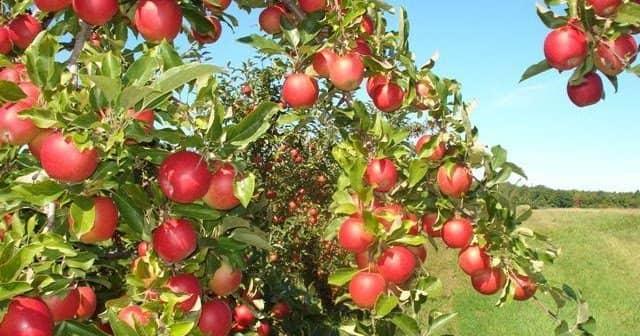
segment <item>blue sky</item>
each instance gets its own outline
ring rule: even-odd
[[[525,184],[544,184],[555,188],[618,191],[634,191],[640,189],[640,113],[637,102],[640,85],[640,79],[630,74],[620,76],[620,91],[616,95],[607,83],[607,99],[594,107],[583,109],[575,108],[566,97],[566,82],[570,73],[549,72],[521,84],[517,82],[525,68],[543,58],[542,44],[548,31],[536,17],[534,1],[524,0],[502,2],[499,9],[487,1],[466,1],[462,2],[419,0],[388,0],[394,5],[407,7],[411,24],[411,42],[418,64],[422,64],[436,51],[441,55],[436,70],[439,75],[456,78],[462,82],[465,98],[477,101],[479,105],[472,117],[480,130],[480,142],[489,146],[500,144],[509,151],[511,160],[524,168],[530,178]],[[257,12],[248,15],[233,5],[229,12],[240,20],[241,26],[234,33],[225,25],[222,39],[210,48],[215,64],[222,65],[230,61],[235,63],[254,54],[251,48],[234,42],[238,38],[258,31]]]

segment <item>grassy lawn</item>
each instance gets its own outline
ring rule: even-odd
[[[556,245],[562,247],[562,254],[555,264],[546,266],[548,278],[561,283],[567,283],[582,290],[598,323],[597,335],[611,335],[622,336],[640,335],[640,211],[622,210],[541,210],[534,213],[527,226],[552,237]],[[459,335],[524,336],[553,335],[553,323],[541,309],[531,302],[520,303],[514,302],[500,309],[493,307],[498,297],[484,297],[475,293],[466,275],[456,267],[456,254],[452,251],[431,252],[428,263],[430,269],[443,280],[446,290],[444,301],[460,314],[443,333]]]

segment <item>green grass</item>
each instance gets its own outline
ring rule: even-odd
[[[560,283],[567,283],[582,291],[598,324],[597,335],[640,336],[640,211],[624,210],[571,210],[538,210],[525,225],[541,233],[549,235],[562,250],[562,254],[555,264],[546,266],[547,279]],[[554,322],[533,302],[513,302],[499,309],[494,306],[498,296],[485,297],[475,293],[466,275],[456,267],[456,252],[449,250],[431,253],[428,262],[428,268],[441,278],[446,288],[444,297],[441,301],[449,306],[444,309],[452,309],[460,314],[443,332],[458,335],[524,336],[553,335]]]

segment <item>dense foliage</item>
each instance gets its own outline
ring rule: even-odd
[[[632,192],[617,192],[595,191],[569,190],[559,190],[550,188],[543,186],[521,186],[505,185],[503,188],[504,192],[511,198],[522,204],[530,204],[534,209],[545,208],[640,208],[640,191]]]

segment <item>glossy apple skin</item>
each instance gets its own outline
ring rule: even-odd
[[[134,20],[135,27],[146,40],[153,42],[160,42],[164,40],[173,41],[181,31],[182,25],[182,11],[176,0],[139,0],[135,13]]]
[[[155,113],[152,109],[146,109],[139,111],[129,110],[127,113],[129,117],[138,122],[142,123],[145,132],[148,132],[154,129]]]
[[[6,313],[0,323],[0,335],[17,336],[53,336],[54,321],[53,317],[47,306],[41,299],[19,296],[13,298],[10,302]]]
[[[467,247],[460,251],[458,259],[458,264],[461,269],[467,274],[471,276],[478,274],[483,272],[491,267],[491,260],[490,256],[486,253],[485,249],[476,245],[472,245]]]
[[[56,295],[44,296],[42,299],[49,309],[55,322],[74,319],[75,315],[80,303],[80,296],[77,289],[72,289],[67,292]]]
[[[368,184],[374,187],[376,192],[388,192],[396,186],[398,178],[398,174],[396,166],[390,159],[384,158],[380,159],[375,159],[370,161],[366,169],[365,178]]]
[[[385,280],[390,283],[401,284],[405,283],[413,274],[416,267],[416,257],[410,250],[402,246],[395,246],[385,250],[380,256],[377,261],[378,270]]]
[[[194,29],[192,32],[193,37],[198,43],[203,44],[209,44],[217,42],[221,36],[222,32],[222,28],[220,20],[214,16],[208,16],[207,18],[211,25],[211,31],[205,34],[201,34]]]
[[[9,81],[18,84],[29,80],[28,75],[26,68],[24,64],[19,63],[8,66],[4,68],[0,71],[0,80]]]
[[[463,218],[455,218],[448,221],[443,225],[442,232],[442,238],[444,242],[448,247],[453,248],[463,248],[468,246],[471,241],[473,237],[473,227],[472,223],[469,219]]]
[[[333,50],[326,48],[316,53],[313,57],[312,64],[314,69],[321,77],[328,78],[330,73],[330,69],[333,63],[337,56]]]
[[[336,57],[330,68],[330,79],[333,85],[339,89],[345,91],[352,91],[358,88],[364,79],[364,72],[365,68],[360,55],[357,53],[352,52],[345,55]]]
[[[234,186],[237,173],[233,165],[219,162],[215,164],[214,171],[211,175],[210,185],[207,192],[203,198],[204,203],[217,210],[230,210],[240,205],[240,200],[234,195]]]
[[[353,52],[361,56],[361,57],[370,56],[373,54],[371,48],[366,40],[362,38],[359,38],[355,40],[355,46],[352,50],[352,53]]]
[[[365,36],[369,36],[373,34],[374,33],[375,25],[372,18],[368,15],[363,15],[362,18],[360,26],[360,30],[364,37]]]
[[[173,292],[180,295],[187,294],[191,294],[189,298],[182,302],[177,305],[183,312],[187,312],[191,310],[194,306],[201,295],[201,289],[199,281],[194,275],[185,273],[172,276],[167,283],[167,287]]]
[[[354,303],[359,307],[365,309],[372,309],[375,305],[379,296],[383,294],[387,288],[386,280],[378,273],[364,272],[360,272],[353,277],[349,285],[349,292]]]
[[[440,142],[436,147],[432,154],[428,159],[434,161],[438,161],[442,159],[446,153],[446,146],[444,142]],[[424,146],[432,139],[432,135],[424,135],[417,141],[416,146],[416,153],[420,154],[422,151]]]
[[[434,227],[437,223],[438,218],[438,214],[434,213],[426,213],[422,218],[423,232],[425,232],[430,236],[435,238],[437,237],[441,237],[442,235],[442,229],[436,230],[435,231]]]
[[[486,270],[483,272],[471,277],[472,287],[478,292],[484,295],[492,295],[498,292],[504,287],[506,280],[505,276],[502,270],[498,268],[492,268]]]
[[[71,0],[34,0],[34,4],[42,11],[47,12],[57,12],[66,8],[70,6],[71,4]]]
[[[376,218],[380,224],[382,224],[386,231],[389,231],[394,223],[399,220],[404,219],[405,215],[404,210],[401,205],[397,204],[388,204],[390,205],[378,206],[374,207],[373,214]]]
[[[381,74],[377,74],[370,77],[369,78],[367,82],[366,88],[368,95],[372,98],[374,97],[374,93],[375,91],[378,87],[386,84],[389,83],[389,78],[385,75]]]
[[[205,196],[209,188],[211,179],[207,164],[203,157],[195,153],[185,151],[181,151],[170,155],[165,159],[160,168],[158,178],[161,188],[164,193],[170,200],[180,203],[191,203]]]
[[[9,28],[3,26],[1,27],[0,28],[0,54],[7,55],[12,51],[13,47],[13,41],[11,40]]]
[[[152,232],[152,236],[153,246],[158,255],[162,259],[166,262],[171,263],[179,262],[185,259],[195,251],[197,246],[197,234],[190,222],[184,219],[176,219],[170,218]]]
[[[291,311],[290,307],[289,306],[286,302],[281,301],[277,303],[272,307],[271,311],[275,318],[282,320],[283,319],[290,315]]]
[[[311,13],[325,9],[327,5],[327,0],[299,0],[298,2],[300,7],[303,11],[307,13]]]
[[[9,33],[14,45],[15,46],[23,50],[28,48],[28,47],[36,37],[42,30],[41,23],[33,16],[29,14],[22,14],[13,19],[8,25]]]
[[[375,106],[380,110],[388,113],[397,111],[403,104],[405,94],[403,89],[395,83],[389,83],[378,86],[374,89],[373,94],[373,101]]]
[[[440,167],[437,174],[437,184],[442,194],[455,198],[460,198],[470,190],[473,181],[471,171],[465,166],[461,164],[455,165],[450,175],[445,166]]]
[[[273,5],[266,8],[262,11],[259,17],[259,24],[262,30],[269,34],[279,34],[282,30],[281,23],[281,17],[286,13],[285,9],[281,6],[277,5]]]
[[[18,102],[25,103],[31,107],[38,104],[41,94],[39,87],[30,82],[24,81],[26,82],[19,83],[18,85],[23,92],[27,96]]]
[[[242,272],[239,270],[235,270],[227,263],[223,262],[219,268],[215,271],[209,282],[209,288],[218,296],[227,296],[231,294],[236,291],[239,287],[242,281]]]
[[[271,324],[267,321],[260,321],[260,322],[257,328],[257,332],[259,336],[270,336],[271,334],[271,329],[272,331]]]
[[[74,11],[78,17],[87,23],[96,26],[101,26],[108,22],[115,16],[119,9],[118,6],[118,0],[72,0],[72,6]]]
[[[534,296],[537,290],[537,285],[532,279],[525,275],[514,275],[513,281],[515,288],[514,299],[518,301],[524,301],[529,299]]]
[[[60,132],[53,132],[44,139],[40,153],[40,160],[43,168],[50,177],[62,182],[71,183],[76,183],[83,182],[92,175],[97,167],[99,160],[98,152],[93,148],[80,151],[70,139],[66,139]]]
[[[622,4],[622,0],[586,0],[587,4],[591,6],[596,14],[597,15],[603,17],[607,17],[611,16],[616,13],[618,7]]]
[[[255,317],[253,312],[246,304],[242,304],[235,307],[234,312],[234,319],[237,324],[242,327],[246,328],[252,326],[255,320]]]
[[[88,286],[81,286],[77,288],[80,297],[79,304],[76,315],[79,320],[86,320],[91,318],[95,313],[97,305],[97,300],[95,292],[92,287]]]
[[[41,131],[30,118],[22,118],[20,115],[22,112],[31,108],[31,104],[24,102],[20,102],[15,104],[7,104],[1,107],[0,108],[0,143],[6,143],[14,145],[22,145],[27,144],[35,138]]]
[[[602,99],[604,92],[603,82],[600,76],[596,72],[592,72],[584,76],[583,82],[574,86],[569,82],[567,86],[567,93],[571,101],[578,107],[584,107],[596,104]]]
[[[118,209],[112,199],[105,197],[95,197],[94,200],[95,215],[94,224],[90,231],[82,235],[80,239],[83,243],[90,244],[101,242],[111,239],[117,228],[119,215]],[[68,218],[70,227],[74,228],[74,222],[73,218],[70,214]]]
[[[308,75],[301,73],[295,73],[287,77],[284,83],[283,90],[283,98],[286,103],[293,108],[298,109],[310,108],[315,104],[318,98],[319,92],[317,81]]]
[[[549,65],[559,70],[567,70],[572,69],[583,63],[588,53],[588,43],[585,33],[573,26],[568,25],[556,29],[549,33],[545,40],[544,47],[544,51],[546,59]]]
[[[144,326],[148,325],[151,321],[151,312],[145,310],[139,306],[135,305],[131,305],[122,309],[118,314],[118,318],[123,322],[132,328],[135,328],[136,325],[140,326]]]
[[[345,220],[340,227],[338,234],[338,241],[342,248],[354,253],[360,253],[366,251],[373,243],[375,239],[374,235],[368,232],[365,227],[362,218],[356,216],[352,216]]]
[[[214,299],[203,304],[198,324],[200,331],[207,336],[217,336],[228,335],[232,326],[232,312],[228,304],[223,301],[218,299]]]
[[[616,76],[624,71],[625,67],[635,61],[638,51],[638,45],[634,37],[629,34],[624,34],[613,40],[610,41],[604,40],[598,42],[594,56],[594,61],[597,68],[602,72],[611,76]]]

